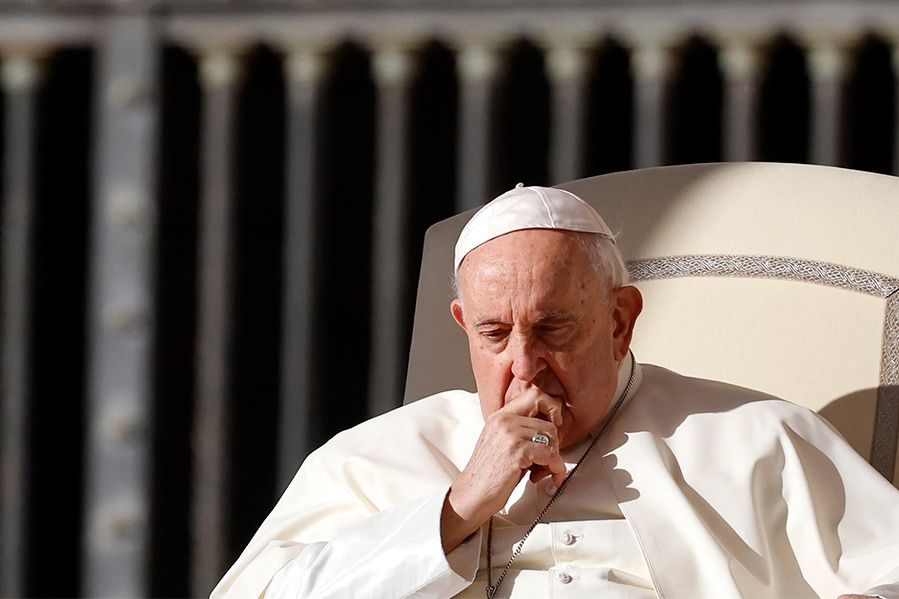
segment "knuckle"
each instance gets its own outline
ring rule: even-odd
[[[527,468],[534,463],[533,457],[529,451],[525,450],[525,451],[521,452],[519,456],[519,468]]]
[[[498,410],[489,415],[486,420],[487,423],[495,423],[504,421],[507,417],[507,413],[502,410]]]
[[[488,417],[485,427],[501,432],[508,432],[511,428],[511,420],[509,415],[497,412]]]

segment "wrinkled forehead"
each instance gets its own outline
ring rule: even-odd
[[[560,285],[573,279],[586,281],[595,276],[586,251],[587,234],[569,231],[542,229],[527,229],[508,233],[493,239],[472,250],[460,264],[459,274],[461,286],[469,288],[473,285],[497,284],[501,282],[536,285]]]

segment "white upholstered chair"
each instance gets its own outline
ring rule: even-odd
[[[868,458],[883,475],[899,485],[896,435],[899,431],[899,178],[829,167],[764,163],[729,163],[653,168],[582,179],[561,185],[594,205],[618,236],[618,244],[645,299],[645,309],[637,324],[633,345],[638,361],[657,364],[685,374],[721,380],[758,389],[815,409],[835,425],[859,453]],[[454,241],[473,210],[433,225],[426,235],[405,397],[406,402],[448,388],[474,389],[464,336],[452,320],[448,310]]]

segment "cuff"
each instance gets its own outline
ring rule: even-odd
[[[472,583],[476,576],[479,565],[482,536],[482,529],[479,529],[470,536],[460,545],[446,556],[447,562],[454,572],[468,581]]]

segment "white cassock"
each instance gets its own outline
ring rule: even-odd
[[[577,597],[647,598],[828,597],[854,592],[899,599],[899,493],[813,412],[761,393],[721,383],[685,377],[657,367],[635,365],[635,380],[625,402],[563,493],[525,543],[497,595],[516,598]],[[212,593],[213,597],[360,597],[485,597],[486,573],[486,529],[475,534],[447,557],[442,550],[439,531],[441,505],[452,481],[468,461],[484,423],[477,396],[463,391],[449,391],[425,398],[343,432],[309,456],[283,496],[239,558]],[[495,521],[492,555],[495,579],[508,560],[513,547],[554,492],[550,479],[533,484],[525,477]],[[562,455],[572,467],[590,442],[586,441]],[[632,361],[621,367],[618,394],[623,390]]]

